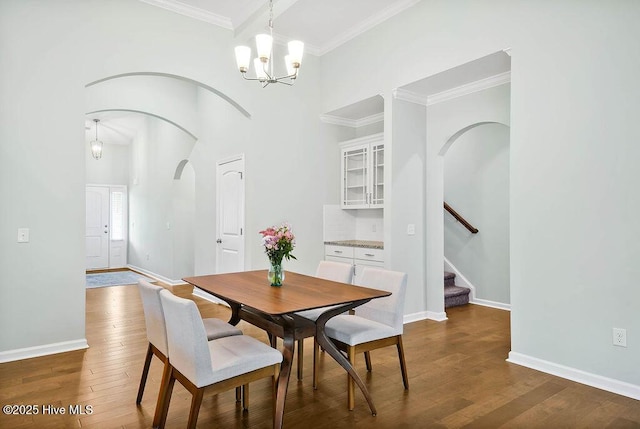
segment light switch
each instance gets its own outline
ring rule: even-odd
[[[407,235],[415,235],[415,224],[408,224],[407,227]]]
[[[29,241],[29,229],[27,228],[19,228],[18,231],[18,240],[17,238],[18,243],[28,243]]]

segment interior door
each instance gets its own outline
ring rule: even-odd
[[[100,187],[86,186],[86,269],[101,269],[109,267],[109,195],[109,187]]]
[[[245,204],[244,167],[244,156],[238,156],[227,160],[221,161],[217,164],[216,176],[217,202],[217,215],[218,219],[217,228],[216,271],[219,273],[244,271],[244,208]]]

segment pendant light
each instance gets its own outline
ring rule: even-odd
[[[95,140],[91,141],[90,144],[91,151],[93,158],[97,160],[101,159],[102,155],[103,143],[98,138],[98,125],[99,119],[94,119],[95,125]]]
[[[251,48],[247,46],[237,46],[235,49],[237,67],[244,79],[249,80],[257,81],[261,84],[263,88],[272,83],[279,83],[291,86],[296,80],[301,63],[304,47],[304,43],[300,41],[289,41],[288,46],[289,54],[284,57],[286,71],[286,75],[280,76],[276,76],[274,71],[273,50],[273,1],[269,0],[269,34],[258,34],[256,38],[257,56],[253,62],[256,74],[256,78],[247,78],[247,72],[249,69],[251,61]]]

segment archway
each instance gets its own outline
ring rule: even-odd
[[[454,218],[446,214],[443,218],[443,259],[445,271],[456,273],[456,285],[471,288],[470,302],[505,309],[510,308],[509,275],[510,271],[509,256],[509,125],[495,121],[482,121],[465,126],[450,136],[440,149],[438,156],[442,158],[442,171],[443,199],[471,223],[480,229],[480,233],[472,234]]]

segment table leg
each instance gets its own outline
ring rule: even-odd
[[[287,315],[282,316],[284,330],[283,341],[284,345],[283,350],[283,360],[281,364],[280,372],[278,377],[274,426],[277,429],[282,429],[285,403],[292,366],[295,342],[294,338],[295,332],[295,326],[293,318]]]
[[[230,306],[232,313],[228,323],[234,326],[235,326],[239,323],[241,319],[239,314],[240,308],[241,310],[241,305],[236,303],[228,303]]]
[[[370,408],[372,414],[374,417],[377,413],[371,396],[363,382],[351,364],[337,348],[333,342],[329,338],[326,334],[324,328],[327,321],[334,316],[362,304],[368,301],[354,303],[330,310],[322,314],[316,321],[316,339],[319,345],[345,369],[351,378],[359,387],[366,399]]]

